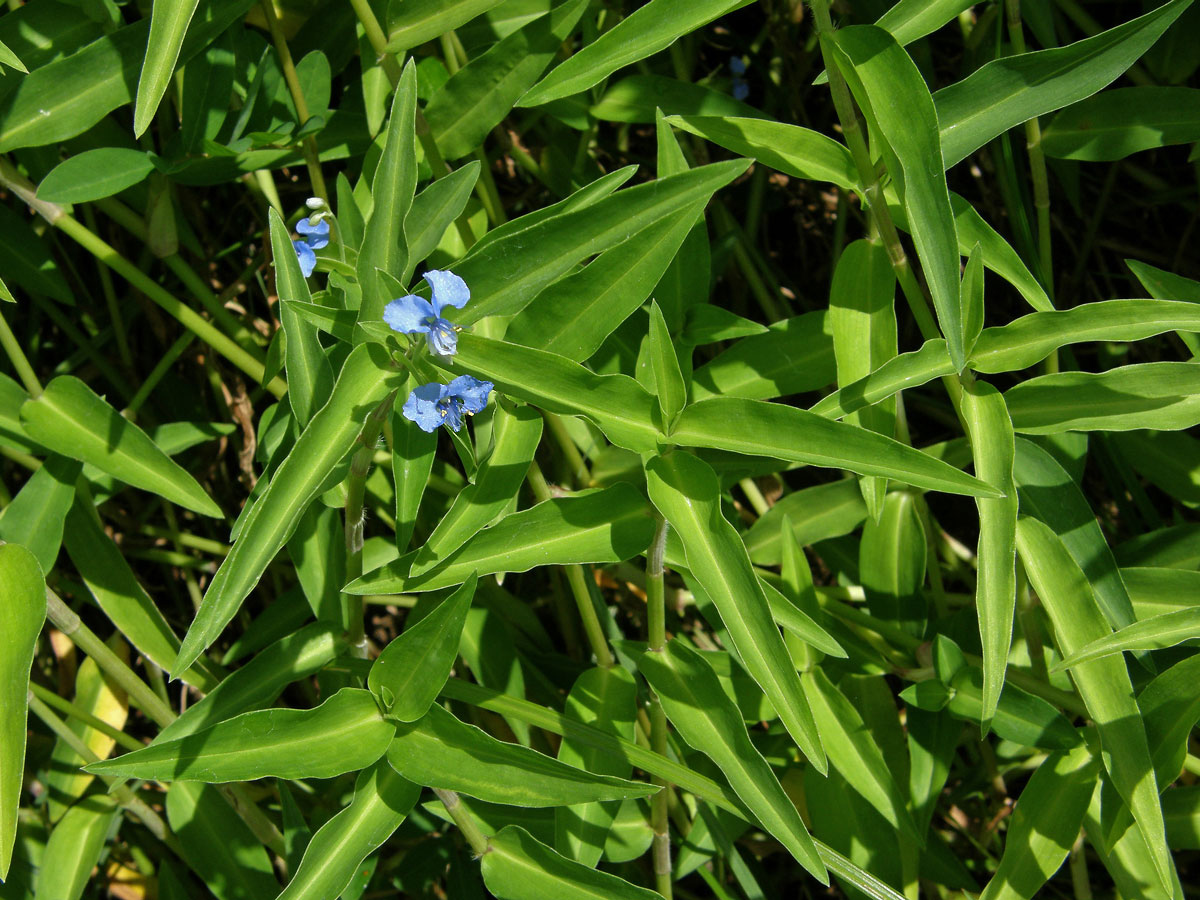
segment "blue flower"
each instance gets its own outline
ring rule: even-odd
[[[746,73],[747,67],[742,58],[734,56],[729,60],[729,67],[734,77],[732,79],[732,96],[739,101],[744,101],[749,96],[750,90],[748,83],[741,77]]]
[[[447,357],[454,355],[457,348],[457,328],[441,315],[446,306],[461,308],[470,300],[470,292],[466,284],[459,276],[447,271],[429,270],[423,276],[432,291],[432,302],[411,294],[392,301],[384,308],[383,319],[395,331],[405,333],[425,333],[431,351],[438,356]]]
[[[316,256],[314,251],[328,245],[330,229],[329,223],[322,218],[313,226],[306,217],[297,224],[296,231],[302,235],[302,239],[293,241],[302,273],[306,278],[310,276],[316,264]]]
[[[479,380],[469,375],[463,375],[456,378],[448,385],[433,383],[421,385],[411,392],[402,409],[404,416],[427,432],[434,432],[439,425],[445,424],[457,432],[461,427],[464,413],[470,415],[483,411],[494,386],[491,382]]]
[[[744,75],[746,71],[746,64],[742,58],[734,56],[730,58],[729,67],[734,76],[739,76]]]

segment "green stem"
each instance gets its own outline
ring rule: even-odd
[[[583,567],[577,564],[563,566],[584,630],[596,659],[598,665],[603,668],[611,668],[615,663],[615,658],[610,650],[586,583]],[[540,468],[536,462],[531,463],[527,480],[537,500],[541,502],[551,499],[552,493]]]
[[[462,805],[457,793],[451,790],[434,788],[434,793],[443,804],[446,810],[476,855],[481,856],[489,850],[488,839],[477,826],[474,820]]]
[[[19,342],[9,326],[0,309],[0,345],[4,350],[31,398],[37,398],[42,394],[43,388],[32,368]]]
[[[311,118],[289,48],[276,16],[272,0],[260,0],[260,5],[274,44],[281,68],[296,110],[301,127]],[[315,137],[310,135],[302,139],[301,146],[315,195],[329,204],[329,195],[320,165]]]
[[[398,83],[401,73],[400,65],[393,55],[386,50],[387,39],[367,0],[350,0],[352,6],[358,19],[363,26],[365,34],[377,56],[377,60],[383,67],[393,87]]]
[[[126,692],[132,702],[161,727],[169,725],[176,717],[172,710],[89,628],[80,619],[53,591],[47,588],[46,593],[48,618],[60,631],[86,654]]]
[[[1025,128],[1036,217],[1040,267],[1043,286],[1052,301],[1054,297],[1053,284],[1052,251],[1049,210],[1050,206],[1048,179],[1045,158],[1041,144],[1041,131],[1038,117],[1033,117],[1025,123]],[[1026,47],[1020,10],[1020,0],[1006,0],[1007,25],[1011,43],[1016,54],[1025,54]]]
[[[35,682],[30,682],[30,689],[36,697],[48,705],[105,735],[127,750],[132,751],[143,749],[145,745],[140,741],[90,713]]]
[[[184,858],[182,847],[163,819],[129,788],[114,777],[100,776],[103,783],[110,786],[118,802],[132,815],[136,818],[159,840],[180,858]],[[33,694],[29,698],[29,709],[87,764],[99,761],[99,757],[83,742],[79,735],[67,726],[37,695]]]
[[[127,371],[134,371],[133,359],[125,331],[122,314],[116,296],[110,271],[104,265],[97,265],[97,271],[117,345],[120,358]],[[94,212],[90,204],[84,204],[84,213],[87,226],[93,231],[97,230]]]
[[[345,509],[344,532],[347,557],[346,562],[346,578],[347,584],[361,576],[363,565],[362,557],[364,540],[363,513],[366,480],[369,474],[382,427],[394,404],[396,393],[394,390],[370,413],[359,435],[359,446],[352,459],[347,480],[347,497]],[[343,593],[342,598],[344,621],[352,654],[366,659],[367,651],[364,627],[364,602],[361,596]]]
[[[664,572],[664,558],[668,524],[660,517],[647,555],[646,574],[647,615],[647,638],[650,652],[662,653],[666,646]],[[662,897],[671,900],[673,887],[670,841],[667,781],[654,775],[651,781],[663,788],[651,798],[652,856],[657,891]],[[649,708],[651,750],[666,758],[668,737],[666,716],[658,695],[651,690]]]
[[[571,472],[575,487],[580,488],[588,487],[591,483],[591,476],[586,463],[568,432],[562,419],[557,415],[543,410],[542,415],[552,437],[562,453]]]
[[[153,391],[196,336],[191,332],[185,330],[160,358],[149,375],[142,383],[126,408],[125,413],[132,420]]]

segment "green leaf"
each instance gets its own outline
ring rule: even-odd
[[[544,289],[514,317],[505,335],[506,341],[554,353],[580,363],[590,357],[613,331],[648,298],[674,258],[702,212],[703,204],[697,203],[675,215],[651,223],[622,242],[606,250],[579,272],[560,279]]]
[[[693,372],[692,379],[692,400],[699,401],[716,396],[769,399],[820,389],[836,381],[834,346],[831,337],[830,318],[823,309],[773,323],[765,333],[754,333],[742,339]],[[706,305],[693,308],[689,315],[689,328],[682,337],[698,344],[708,342],[701,339],[724,340],[730,338],[691,333],[692,324],[702,318],[693,312],[720,309]]]
[[[302,861],[278,900],[342,896],[362,861],[383,843],[400,826],[420,795],[420,788],[394,772],[383,758],[358,774],[350,804],[322,826],[307,844]]]
[[[925,579],[928,541],[915,503],[916,497],[910,492],[892,492],[883,499],[878,519],[868,518],[864,525],[858,553],[860,577],[871,614],[916,636],[920,636],[924,631],[928,602],[921,592]]]
[[[46,860],[53,860],[53,865],[43,865],[39,872],[36,896],[61,900],[79,900],[87,886],[91,873],[98,863],[111,827],[119,812],[113,799],[105,794],[91,795],[70,808],[54,828],[44,850]]]
[[[766,582],[760,579],[760,583],[769,605],[772,616],[780,626],[821,652],[839,658],[847,658],[848,654],[835,639],[813,618],[788,597]]]
[[[190,474],[172,460],[137,426],[122,417],[83,382],[72,376],[62,375],[50,382],[41,396],[22,405],[20,415],[25,430],[34,440],[65,456],[91,464],[117,479],[207,516],[220,517],[222,512]]]
[[[739,535],[721,514],[719,502],[720,491],[716,476],[706,464],[688,453],[678,452],[651,459],[646,466],[647,484],[651,500],[682,541],[689,569],[716,606],[743,666],[765,692],[796,743],[815,768],[824,773],[826,764],[819,734],[803,694],[800,682]]]
[[[619,666],[587,668],[579,675],[567,696],[564,713],[570,719],[599,728],[630,741],[635,738],[635,720],[638,707],[636,683],[629,671]],[[618,804],[613,802],[559,806],[555,811],[555,844],[558,850],[569,858],[594,868],[605,849],[606,838],[618,812]],[[564,737],[558,752],[559,761],[588,771],[620,778],[629,778],[632,768],[628,759]]]
[[[511,407],[497,402],[492,419],[493,446],[491,452],[480,464],[472,483],[461,491],[419,550],[411,570],[414,577],[430,571],[483,529],[493,524],[515,498],[529,470],[542,434],[542,417],[536,410],[528,406]]]
[[[387,752],[388,763],[407,779],[421,785],[455,791],[490,802],[527,807],[550,807],[585,802],[647,796],[658,791],[657,787],[644,783],[584,772],[523,746],[503,742],[472,726],[463,723],[434,703],[421,720],[414,723],[401,723]]]
[[[354,349],[346,360],[328,403],[317,413],[271,479],[269,486],[246,515],[239,537],[213,579],[180,650],[173,675],[190,665],[218,636],[295,529],[308,504],[319,495],[328,476],[353,448],[368,414],[386,394],[390,383],[396,378],[385,350],[377,344],[365,344]]]
[[[46,614],[45,582],[36,558],[25,548],[12,544],[0,544],[0,581],[4,584],[5,602],[0,605],[0,697],[4,711],[0,719],[0,879],[7,879],[16,838],[27,733],[26,716],[30,674],[37,642]]]
[[[1200,656],[1191,656],[1156,677],[1138,695],[1138,705],[1143,714],[1157,781],[1161,791],[1180,776],[1187,756],[1189,736],[1200,715],[1200,698],[1195,690],[1200,664]]]
[[[1135,620],[1133,607],[1112,552],[1086,498],[1071,477],[1048,451],[1026,439],[1017,439],[1015,443],[1014,476],[1018,487],[1020,507],[1023,513],[1035,516],[1054,530],[1078,566],[1088,573],[1092,589],[1110,624],[1115,628],[1130,624]]]
[[[430,184],[415,196],[405,220],[405,232],[409,247],[408,261],[400,281],[404,283],[410,281],[415,267],[436,249],[447,229],[463,211],[479,176],[482,164],[477,160],[471,160],[459,168]]]
[[[683,8],[671,0],[651,0],[559,65],[522,97],[518,105],[524,107],[536,106],[586,90],[617,70],[647,57],[667,47],[681,36],[700,28],[715,19],[746,5],[750,0],[695,0]]]
[[[1071,106],[1059,113],[1042,133],[1042,148],[1048,157],[1094,162],[1118,160],[1144,150],[1200,140],[1200,90],[1185,87],[1141,86],[1105,91]]]
[[[272,208],[268,213],[272,254],[274,261],[281,322],[286,336],[285,357],[289,404],[301,430],[307,425],[316,411],[327,399],[333,385],[333,372],[325,352],[320,343],[316,329],[310,322],[301,318],[291,304],[295,302],[310,303],[312,299],[288,231],[279,214]]]
[[[821,668],[815,667],[802,674],[802,684],[821,733],[823,742],[833,766],[847,781],[851,788],[869,802],[895,830],[905,833],[922,843],[904,799],[879,748],[855,707],[830,680]]]
[[[984,255],[980,244],[976,243],[970,252],[968,262],[965,268],[960,288],[961,302],[964,320],[965,350],[970,356],[983,328],[984,316],[984,290],[983,263]]]
[[[1128,650],[1151,650],[1175,646],[1184,641],[1200,637],[1200,608],[1195,608],[1166,613],[1136,622],[1080,648],[1054,666],[1053,671],[1069,668],[1091,660],[1102,658]]]
[[[423,716],[441,691],[457,657],[464,624],[475,592],[478,577],[472,573],[463,585],[417,623],[389,643],[372,665],[367,682],[368,687],[380,703],[388,716],[402,722],[414,722]]]
[[[1130,807],[1161,882],[1169,889],[1174,871],[1167,848],[1155,777],[1143,723],[1123,660],[1110,657],[1083,663],[1070,670],[1074,683],[1100,733],[1105,767],[1120,795]],[[1111,632],[1108,624],[1097,605],[1087,578],[1049,527],[1035,519],[1022,516],[1017,526],[1017,547],[1029,578],[1051,619],[1060,651],[1065,657]]]
[[[1069,753],[1055,753],[1043,761],[1022,791],[1010,822],[1000,863],[979,900],[1031,900],[1060,867],[1075,842],[1095,786],[1098,763],[1087,746],[1081,746]]]
[[[757,118],[742,118],[719,116],[678,115],[669,117],[667,123],[704,138],[741,156],[745,156],[783,173],[808,180],[829,182],[849,191],[860,191],[857,171],[849,150],[841,143],[819,132],[799,126]]]
[[[165,804],[168,822],[179,842],[184,860],[220,900],[229,900],[236,897],[273,897],[279,892],[279,885],[266,850],[219,790],[213,785],[177,781],[168,788]]]
[[[876,371],[825,397],[812,406],[809,412],[829,418],[841,418],[853,412],[886,399],[898,391],[910,387],[918,387],[936,378],[954,374],[944,339],[936,338],[925,342],[918,350],[898,355],[881,366]]]
[[[981,723],[986,727],[1000,699],[1010,647],[1017,585],[1015,566],[1015,533],[1018,509],[1018,496],[1013,474],[1015,451],[1013,428],[1002,395],[991,385],[976,379],[963,383],[962,414],[970,435],[975,471],[979,477],[1005,491],[1005,498],[977,498],[980,524],[977,554],[978,564],[976,603],[983,657],[984,682]]]
[[[1134,341],[1171,331],[1200,332],[1200,306],[1185,301],[1133,299],[1104,301],[1082,304],[1069,310],[1036,312],[1017,319],[1003,326],[985,329],[971,354],[971,367],[980,372],[993,373],[1018,370],[1034,365],[1062,346],[1088,341]]]
[[[1026,692],[1009,682],[1004,685],[992,718],[988,720],[990,730],[1000,737],[1024,745],[1052,750],[1066,750],[1079,746],[1080,738],[1068,719],[1047,701]],[[946,709],[955,716],[974,723],[984,722],[983,707],[983,676],[980,669],[972,665],[964,665],[946,682],[951,694]]]
[[[383,719],[373,696],[363,689],[343,688],[315,709],[273,709],[249,712],[178,739],[155,744],[116,758],[97,762],[84,768],[94,774],[170,782],[178,781],[233,782],[265,777],[294,778],[327,778],[366,767],[384,755],[392,736],[395,724]]]
[[[863,521],[868,512],[855,479],[842,479],[789,493],[780,499],[743,534],[743,539],[753,561],[759,565],[771,566],[780,564],[782,558],[780,530],[784,516],[791,519],[794,538],[801,546],[813,544],[817,541],[849,534]]]
[[[150,29],[137,92],[134,117],[134,135],[139,138],[148,127],[170,82],[190,22],[198,5],[198,0],[153,0]]]
[[[844,468],[865,475],[879,475],[931,490],[985,497],[998,496],[998,490],[942,462],[889,438],[856,427],[834,422],[810,412],[778,404],[729,398],[712,398],[686,408],[670,434],[671,441],[684,446],[711,447],[748,455],[763,456],[835,468]]]
[[[393,439],[392,454],[392,469],[396,503],[396,547],[403,554],[412,539],[417,515],[429,478],[437,445],[438,434],[425,432],[402,416],[402,406],[406,398],[406,391],[401,391],[397,394],[391,418]]]
[[[563,857],[535,839],[525,829],[509,824],[488,840],[488,848],[481,860],[482,877],[488,890],[500,900],[598,900],[654,900],[660,896],[651,891],[631,885],[628,881]]]
[[[398,279],[408,270],[410,258],[405,230],[406,218],[413,204],[417,174],[415,125],[417,80],[415,63],[410,59],[403,72],[394,94],[383,153],[379,160],[372,186],[373,207],[365,227],[365,234],[356,265],[358,281],[363,293],[358,321],[375,322],[380,320],[385,306],[394,296],[386,296],[376,274],[376,268]]]
[[[960,372],[965,364],[965,333],[959,293],[959,255],[955,221],[944,174],[929,162],[942,157],[938,133],[938,116],[924,79],[909,56],[889,33],[876,26],[854,26],[840,29],[829,43],[841,60],[839,64],[860,105],[876,123],[887,145],[888,170],[895,180],[909,220],[911,233],[954,368]]]
[[[654,524],[644,497],[632,485],[622,482],[608,488],[546,501],[507,516],[467,541],[439,566],[420,576],[408,574],[414,553],[365,574],[345,587],[346,593],[363,594],[427,591],[462,583],[472,572],[481,576],[498,572],[522,572],[539,565],[558,565],[623,561],[645,550],[652,536]]]
[[[655,123],[656,110],[664,111],[668,114],[707,117],[757,118],[762,116],[754,108],[714,88],[654,74],[639,74],[626,77],[609,87],[599,101],[590,108],[589,113],[593,118],[603,121],[644,124]]]
[[[655,387],[663,422],[672,423],[686,404],[686,388],[672,338],[661,310],[655,302],[651,300],[650,313],[650,329],[647,343]]]
[[[159,732],[152,743],[156,745],[179,739],[246,712],[270,705],[289,684],[311,676],[330,663],[348,647],[340,626],[322,622],[313,622],[260,650],[247,664],[226,677],[198,702],[188,707],[181,715]]]
[[[638,668],[658,696],[668,718],[688,744],[708,756],[723,773],[739,797],[773,836],[781,842],[801,865],[822,883],[828,884],[828,876],[809,834],[795,807],[766,761],[752,743],[737,707],[725,693],[715,673],[703,657],[679,637],[668,642],[664,652],[636,653]]]
[[[932,33],[952,20],[973,4],[969,0],[899,0],[874,23],[891,33],[898,43],[903,46]]]
[[[520,399],[553,413],[584,416],[594,422],[614,444],[639,452],[655,450],[659,436],[657,403],[635,380],[623,375],[596,375],[579,364],[552,353],[464,333],[459,336],[458,352],[449,366],[455,374],[466,373],[493,382],[499,392]]]
[[[57,165],[42,180],[38,187],[37,198],[54,203],[77,203],[109,197],[143,181],[155,168],[151,155],[144,151],[113,147],[104,147],[85,151],[70,157]]]
[[[502,0],[404,0],[403,4],[391,3],[388,8],[388,38],[387,53],[399,54],[455,29],[498,5]]]
[[[23,73],[28,73],[28,70],[17,55],[8,47],[0,41],[0,62],[13,68]]]
[[[1101,373],[1061,372],[1029,379],[1009,389],[1004,395],[1016,431],[1035,434],[1054,434],[1069,431],[1124,431],[1138,429],[1180,430],[1200,423],[1200,367],[1190,362],[1156,362],[1119,367]]]
[[[550,12],[508,35],[457,72],[434,94],[424,112],[438,148],[446,159],[455,159],[470,154],[483,143],[489,132],[509,114],[514,104],[544,72],[563,44],[571,35],[587,7],[587,0],[567,0],[556,5]]]
[[[81,472],[81,465],[75,461],[53,454],[33,474],[9,504],[0,513],[0,540],[21,544],[33,553],[43,571],[50,571],[55,565],[61,544],[66,516],[71,507],[75,492],[75,483]]]
[[[456,319],[463,324],[471,324],[491,315],[513,315],[530,303],[537,293],[573,270],[579,261],[620,243],[647,225],[665,218],[679,216],[696,203],[707,203],[713,193],[743,173],[750,162],[736,159],[708,165],[632,187],[570,211],[541,219],[531,226],[509,232],[490,241],[481,241],[452,269],[465,280],[478,300],[465,307]]]
[[[881,243],[859,240],[846,247],[838,261],[830,290],[829,323],[832,332],[839,385],[847,385],[867,375],[897,355],[897,327],[894,306],[896,280],[887,251]],[[895,433],[895,400],[888,398],[879,404],[850,415],[846,422],[888,436]],[[887,480],[868,478],[860,482],[872,518],[879,519]]]
[[[989,62],[965,78],[939,91],[934,95],[941,132],[943,160],[948,169],[1005,131],[1030,119],[1080,101],[1108,85],[1143,55],[1190,4],[1192,0],[1172,0],[1129,22],[1067,46],[1004,57]]]
[[[104,118],[108,113],[134,99],[132,87],[137,82],[146,50],[150,23],[144,19],[100,38],[72,53],[37,68],[24,78],[0,105],[0,153],[21,147],[53,144],[82,133]],[[177,57],[184,62],[211,42],[232,23],[243,16],[254,0],[217,0],[202,7],[192,23]]]

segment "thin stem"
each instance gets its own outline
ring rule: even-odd
[[[401,69],[398,62],[392,54],[386,50],[387,39],[367,0],[350,0],[352,6],[358,19],[364,28],[364,32],[376,55],[378,61],[383,67],[393,86],[398,83],[401,73]]]
[[[125,332],[122,314],[116,296],[110,271],[104,265],[97,265],[97,271],[108,311],[120,358],[127,371],[134,371],[132,355]],[[87,226],[93,231],[97,230],[94,211],[89,203],[83,206]]]
[[[182,354],[196,337],[191,331],[184,331],[160,358],[151,372],[140,386],[126,408],[125,413],[132,420],[153,391]]]
[[[1053,302],[1054,295],[1053,286],[1052,251],[1049,210],[1050,206],[1048,179],[1045,159],[1041,144],[1041,131],[1038,117],[1033,117],[1025,123],[1025,128],[1036,216],[1039,254],[1039,264],[1043,286]],[[1006,0],[1007,25],[1014,52],[1019,55],[1025,53],[1026,47],[1020,10],[1020,0]]]
[[[662,653],[666,646],[664,582],[664,558],[668,525],[665,519],[659,519],[647,556],[646,575],[647,619],[647,638],[650,652]],[[672,876],[667,781],[657,776],[652,776],[652,782],[663,788],[651,798],[652,855],[657,892],[668,900],[672,897]],[[667,719],[657,694],[651,691],[649,703],[650,735],[651,749],[665,758],[667,754]]]
[[[378,404],[368,417],[358,438],[359,446],[352,459],[347,480],[347,497],[345,509],[344,532],[347,556],[346,565],[347,584],[361,576],[363,564],[362,554],[364,541],[363,518],[365,487],[382,427],[394,404],[396,394],[394,390]],[[343,593],[342,598],[344,621],[352,653],[361,658],[366,658],[367,652],[363,618],[364,602],[362,596]]]
[[[272,0],[260,0],[260,5],[274,44],[281,68],[296,110],[301,127],[311,118],[292,57],[285,38],[276,16]],[[314,137],[310,135],[302,139],[301,147],[315,195],[329,204],[329,195],[320,165],[318,148]]]
[[[542,415],[552,437],[562,453],[569,468],[576,487],[581,488],[589,486],[591,482],[591,475],[583,458],[567,430],[560,416],[543,410]]]
[[[583,567],[577,564],[563,566],[586,635],[598,665],[604,668],[611,668],[615,663],[615,658],[610,650],[586,583]],[[540,468],[536,462],[531,463],[527,479],[536,498],[541,502],[551,499],[552,493]]]
[[[133,751],[142,749],[145,745],[140,741],[90,713],[35,682],[30,682],[30,689],[36,697],[48,705],[105,735],[127,750]]]
[[[36,398],[40,396],[43,390],[42,386],[32,368],[18,340],[11,330],[0,308],[0,345],[4,350],[31,398]]]
[[[165,727],[177,718],[172,710],[92,631],[79,618],[53,591],[46,588],[47,618],[69,639],[85,653],[127,693],[131,701],[161,727]]]
[[[477,856],[481,856],[488,851],[488,839],[479,828],[470,814],[465,810],[457,793],[453,791],[438,788],[434,788],[434,793],[442,802],[447,812]]]

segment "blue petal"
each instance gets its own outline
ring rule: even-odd
[[[387,304],[383,314],[384,321],[395,331],[405,333],[423,333],[429,331],[430,322],[437,318],[434,310],[428,301],[415,295],[406,295]]]
[[[302,241],[292,241],[296,252],[300,268],[304,277],[309,277],[312,273],[316,264],[316,256],[312,248]]]
[[[749,85],[743,80],[734,78],[732,88],[732,94],[733,98],[739,101],[745,101],[749,95],[750,91]]]
[[[430,350],[436,355],[443,357],[453,356],[457,348],[457,333],[452,324],[443,318],[436,318],[427,330],[427,339]]]
[[[444,390],[444,386],[436,383],[431,383],[420,386],[410,393],[402,409],[403,415],[423,430],[430,433],[436,430],[442,423],[444,419],[443,411],[438,406]]]
[[[432,305],[439,317],[446,306],[461,308],[470,300],[470,291],[463,279],[450,271],[429,270],[423,276],[432,289]]]
[[[313,249],[320,249],[329,244],[330,227],[328,222],[321,218],[316,225],[310,225],[309,220],[305,218],[300,220],[296,227],[296,231],[303,236],[306,243]]]
[[[451,428],[456,432],[460,430],[462,423],[463,404],[454,397],[448,403],[444,405],[445,415],[442,420],[444,424]]]
[[[488,401],[488,396],[494,387],[493,383],[486,381],[481,381],[469,375],[463,375],[454,379],[447,387],[447,394],[460,399],[465,412],[472,414],[479,413],[485,408]]]
[[[739,76],[744,74],[746,70],[746,64],[742,58],[734,56],[730,58],[729,66],[732,73]]]

